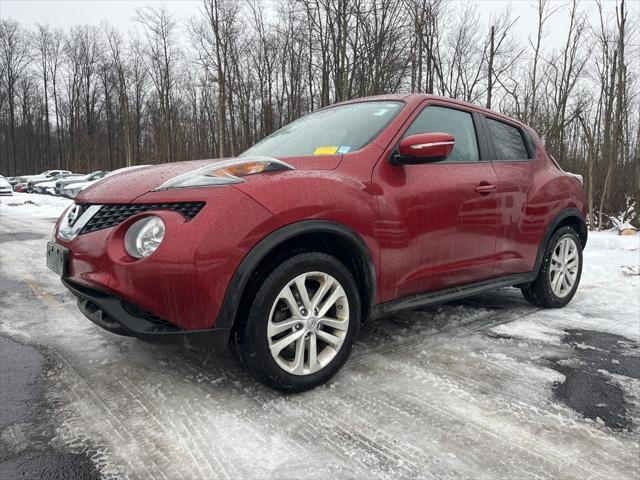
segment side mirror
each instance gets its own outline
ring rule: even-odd
[[[393,157],[393,163],[400,164],[418,164],[442,161],[450,155],[454,147],[455,140],[452,135],[445,133],[424,133],[409,136],[405,138],[400,142],[399,149],[399,154]]]

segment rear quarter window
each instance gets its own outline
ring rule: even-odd
[[[530,159],[530,155],[525,143],[521,130],[516,127],[494,119],[486,118],[495,149],[495,160],[501,161],[522,160]]]

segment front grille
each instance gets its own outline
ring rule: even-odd
[[[181,202],[179,203],[136,204],[110,204],[102,205],[100,209],[96,212],[82,229],[80,234],[88,233],[102,229],[112,227],[117,225],[133,215],[143,212],[157,210],[175,210],[189,220],[193,219],[206,204],[203,202]],[[90,205],[82,205],[83,211]]]

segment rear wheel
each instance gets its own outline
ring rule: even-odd
[[[344,265],[332,256],[322,253],[311,252],[295,255],[284,262],[267,276],[258,291],[250,308],[248,316],[238,332],[238,346],[243,362],[255,377],[263,383],[278,390],[293,392],[308,390],[329,380],[348,359],[361,319],[360,301],[356,284],[352,275]]]
[[[554,233],[546,248],[540,270],[535,280],[527,287],[521,289],[524,296],[531,304],[552,308],[564,307],[573,297],[579,285],[582,269],[582,242],[573,228],[567,226],[559,229]]]

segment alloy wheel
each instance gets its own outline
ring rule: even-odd
[[[564,237],[557,244],[551,256],[549,273],[551,288],[554,294],[559,298],[564,298],[570,293],[576,281],[578,272],[579,262],[578,246],[572,238],[568,237]]]
[[[288,373],[296,375],[308,375],[319,371],[332,361],[342,346],[349,328],[349,303],[342,285],[332,276],[323,272],[313,271],[299,275],[289,282],[278,294],[271,308],[267,328],[267,334],[270,352],[277,364]]]

